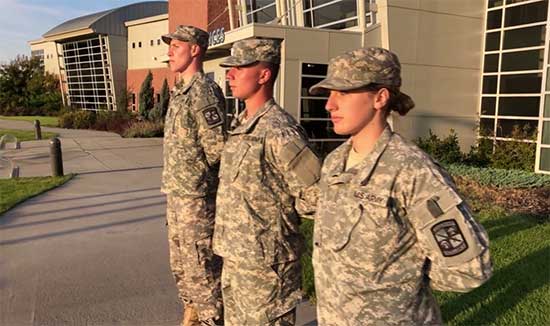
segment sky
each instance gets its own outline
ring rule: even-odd
[[[66,21],[77,17],[123,6],[132,3],[142,2],[146,0],[0,0],[0,63],[6,63],[13,59],[19,54],[30,55],[30,48],[27,42],[31,40],[41,39],[42,35],[52,28]]]

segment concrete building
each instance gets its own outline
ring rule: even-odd
[[[53,28],[44,34],[42,39],[29,42],[31,47],[31,53],[44,57],[45,70],[60,76],[64,104],[79,108],[93,110],[103,109],[116,110],[117,98],[126,87],[127,56],[128,52],[127,43],[127,29],[124,22],[167,13],[168,3],[159,1],[152,1],[129,5],[69,20]]]
[[[394,128],[409,139],[427,136],[430,130],[441,136],[447,136],[452,128],[458,134],[463,150],[467,150],[480,139],[496,142],[505,141],[519,141],[536,143],[536,172],[550,173],[550,104],[545,104],[550,95],[548,41],[549,37],[548,0],[261,0],[173,0],[168,2],[168,11],[124,20],[127,31],[127,88],[136,93],[148,71],[153,72],[155,93],[159,92],[164,78],[172,86],[177,79],[159,59],[168,48],[160,40],[160,35],[172,31],[180,24],[196,25],[212,34],[204,70],[224,88],[231,116],[242,110],[242,103],[233,98],[225,81],[226,70],[217,65],[228,55],[233,42],[252,37],[271,37],[283,40],[281,69],[276,86],[276,100],[303,124],[319,151],[326,153],[339,144],[343,139],[334,134],[324,106],[326,98],[308,94],[308,88],[325,76],[329,58],[362,46],[380,46],[396,52],[401,59],[404,83],[402,89],[416,100],[416,107],[406,117],[392,116],[390,121]],[[514,139],[512,133],[515,125],[533,131],[536,138]],[[48,60],[48,49],[43,45],[44,67],[54,67]],[[47,44],[47,39],[30,45],[36,51],[38,44]]]

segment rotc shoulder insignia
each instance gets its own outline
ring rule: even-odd
[[[436,224],[430,229],[444,257],[450,257],[455,256],[460,254],[468,249],[468,244],[465,239],[457,223],[454,219],[449,219]]]
[[[213,127],[218,125],[222,123],[222,118],[219,112],[215,106],[204,108],[201,112],[207,125],[210,127]]]

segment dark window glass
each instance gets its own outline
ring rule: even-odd
[[[484,66],[484,72],[497,72],[498,70],[498,65],[499,55],[497,54],[491,54],[489,55],[485,55]]]
[[[136,103],[136,95],[135,93],[131,93],[132,100],[132,104],[135,105]]]
[[[305,129],[310,139],[315,139],[338,138],[346,138],[349,136],[341,136],[336,134],[333,129],[333,125],[331,121],[301,121],[301,124]]]
[[[150,46],[154,46],[154,40],[150,40]]]
[[[319,8],[315,8],[310,12],[304,13],[305,22],[305,26],[310,27],[320,26],[348,18],[357,17],[357,8],[355,0],[344,0]],[[327,27],[327,28],[336,29],[346,28],[350,27],[357,26],[357,19],[354,19],[347,22],[341,23]],[[314,5],[318,5],[315,2]]]
[[[157,45],[160,45],[161,44],[161,40],[159,39],[157,39]]]
[[[540,162],[539,169],[543,171],[550,171],[550,148],[541,148],[540,157]]]
[[[486,94],[495,94],[497,89],[497,76],[484,76],[483,79],[483,93]]]
[[[140,42],[138,42],[138,47],[141,48],[142,47],[142,43]]]
[[[548,4],[545,0],[544,2],[539,2],[507,8],[505,18],[505,27],[526,24],[545,21],[547,17],[547,8]]]
[[[538,117],[539,113],[540,97],[500,97],[499,102],[499,115],[508,116],[521,116]]]
[[[323,78],[321,77],[317,78],[311,77],[302,77],[302,84],[301,95],[304,96],[313,96],[313,95],[309,93],[309,88],[314,85],[320,82]]]
[[[494,10],[496,11],[491,11],[487,12],[487,24],[486,28],[487,30],[492,29],[499,28],[501,27],[502,15],[502,10]]]
[[[540,73],[538,74],[530,74],[508,75],[501,75],[500,86],[500,93],[539,93],[541,90],[541,86],[542,74]]]
[[[262,23],[266,23],[276,18],[277,17],[276,12],[276,7],[277,6],[273,5],[248,15],[248,19],[252,21],[253,22]],[[255,8],[261,8],[262,6],[258,4]]]
[[[524,131],[528,133],[526,134],[531,134],[536,133],[538,122],[537,120],[529,120],[507,119],[499,119],[497,123],[497,137],[513,138],[513,134],[519,132]]]
[[[301,99],[301,118],[329,118],[329,115],[325,108],[326,100],[322,99]]]
[[[531,1],[529,0],[506,0],[506,4],[511,4],[518,3],[526,1]]]
[[[550,117],[550,95],[546,94],[548,95],[545,95],[544,115],[544,117]]]
[[[531,50],[529,51],[515,52],[502,54],[502,60],[501,71],[508,71],[531,70],[537,70],[542,69],[544,56],[544,50]]]
[[[543,122],[542,131],[542,138],[541,143],[544,144],[550,145],[550,121],[545,121]]]
[[[515,48],[537,46],[544,45],[545,35],[546,31],[545,26],[534,26],[532,27],[522,28],[518,29],[508,30],[504,32],[503,49],[510,49]]]
[[[480,120],[480,128],[479,132],[481,136],[493,136],[494,131],[494,119],[482,118]]]
[[[494,97],[483,97],[481,101],[481,114],[484,115],[494,115],[495,113],[496,102],[496,98]]]
[[[490,8],[500,6],[503,4],[503,0],[489,0],[488,3],[488,8]]]
[[[327,73],[327,69],[328,65],[324,64],[320,64],[302,63],[302,74],[311,75],[327,76],[326,75]]]

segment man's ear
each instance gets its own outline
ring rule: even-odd
[[[383,109],[389,104],[390,98],[390,93],[388,89],[386,88],[382,88],[376,92],[374,99],[374,109],[378,110],[382,110]]]
[[[201,49],[199,45],[195,44],[191,44],[191,53],[192,57],[196,57],[200,56],[201,52]]]
[[[265,84],[269,82],[271,78],[272,74],[272,72],[270,68],[264,67],[261,71],[258,81],[259,84]]]

